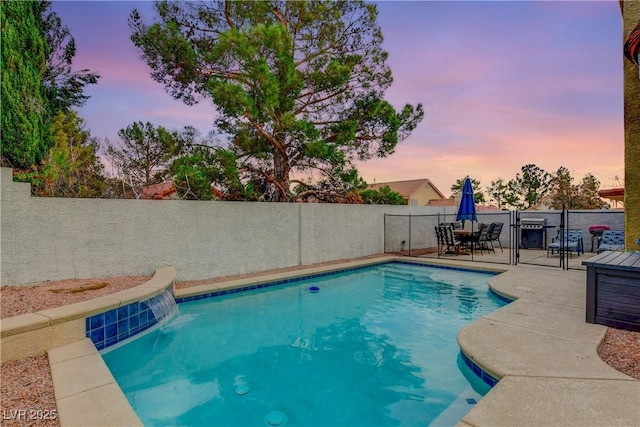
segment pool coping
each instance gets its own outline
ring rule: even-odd
[[[480,345],[467,337],[479,336],[485,338],[493,336],[496,329],[515,329],[524,342],[540,334],[552,335],[543,317],[540,323],[523,328],[521,314],[505,312],[506,306],[476,321],[459,331],[458,342],[464,355],[490,376],[500,380],[496,386],[466,414],[458,424],[459,427],[487,425],[510,425],[526,423],[533,425],[560,425],[573,424],[589,415],[589,424],[626,425],[640,425],[640,413],[636,414],[627,408],[640,407],[640,382],[616,371],[595,356],[607,373],[576,378],[565,375],[543,375],[517,371],[510,366],[502,367],[492,362],[492,351],[499,347],[496,343]],[[48,350],[61,425],[142,425],[109,371],[96,347],[83,334],[82,338],[64,346]],[[579,295],[562,295],[549,303],[547,293],[560,286],[570,272],[559,272],[555,269],[539,269],[527,270],[526,267],[475,263],[471,264],[453,260],[438,260],[392,256],[372,258],[224,282],[208,284],[174,290],[177,299],[223,290],[239,289],[256,285],[317,275],[397,261],[481,271],[501,273],[489,279],[489,286],[496,294],[518,301],[522,312],[522,304],[528,304],[538,310],[546,308],[553,311],[564,306],[572,308],[574,315],[578,306],[585,306]],[[604,335],[605,327],[583,323],[586,328],[603,328],[588,339],[581,339],[585,357],[593,363],[597,346]],[[27,332],[35,326],[28,324],[30,319],[37,325],[42,323],[41,315],[26,317],[13,324]],[[513,360],[527,360],[531,355],[531,349],[525,345]],[[95,302],[87,301],[87,308],[91,314],[98,313]],[[552,286],[542,286],[545,276],[556,279]],[[594,397],[594,393],[603,389],[608,393]],[[136,287],[129,290],[132,297],[138,291]],[[596,398],[596,402],[585,407],[582,402],[593,402]],[[79,307],[71,309],[77,317]],[[549,321],[557,320],[557,316],[550,316]],[[160,293],[161,289],[144,291]],[[553,347],[541,351],[554,352]],[[12,334],[2,335],[3,341]],[[148,283],[138,286],[149,288]],[[545,360],[540,363],[544,371]],[[544,289],[536,293],[538,286]]]
[[[153,297],[174,286],[176,275],[175,267],[157,267],[152,278],[146,282],[135,287],[104,296],[85,301],[2,319],[0,323],[0,344],[2,351],[0,355],[0,361],[3,362],[37,355],[52,348],[82,340],[86,337],[86,328],[85,319],[93,315],[126,306],[131,303]]]
[[[479,426],[548,425],[575,425],[640,426],[640,382],[616,370],[601,360],[597,353],[597,347],[604,337],[607,327],[586,322],[586,272],[579,270],[568,271],[519,265],[488,280],[490,290],[515,301],[479,319],[458,331],[458,342],[463,353],[481,370],[500,381],[458,422],[457,427]]]
[[[141,285],[105,296],[67,305],[3,319],[0,323],[0,343],[2,362],[37,355],[47,351],[59,421],[62,426],[84,426],[91,425],[116,426],[142,426],[141,422],[113,377],[93,342],[87,336],[86,319],[94,315],[127,306],[132,303],[150,298],[160,294],[169,288],[173,291],[176,275],[175,267],[157,267],[152,278]]]

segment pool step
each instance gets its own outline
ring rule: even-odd
[[[430,282],[434,281],[431,272],[423,272],[408,270],[402,267],[385,266],[382,270],[382,274],[386,277],[394,278],[402,280],[406,280],[418,282]]]

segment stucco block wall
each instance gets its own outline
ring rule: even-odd
[[[198,279],[255,272],[279,268],[364,256],[384,252],[384,213],[436,214],[443,208],[397,206],[300,204],[226,202],[39,198],[30,196],[30,185],[12,182],[12,169],[2,168],[0,174],[0,281],[4,284],[25,284],[47,280],[147,274],[152,274],[155,268],[170,265],[175,266],[179,280]]]
[[[378,206],[318,204],[299,204],[302,219],[301,226],[301,265],[333,260],[363,256],[374,253],[371,249],[376,248],[378,252],[383,252],[382,240],[383,230],[381,219],[385,213]]]
[[[76,277],[99,277],[121,275],[151,274],[155,268],[167,265],[175,266],[181,280],[251,272],[299,264],[299,214],[297,205],[256,203],[43,198],[31,197],[28,185],[12,182],[10,169],[3,168],[1,172],[0,213],[0,257],[1,283],[6,284],[17,284]]]
[[[365,205],[307,204],[301,204],[301,264],[308,264],[333,260],[351,258],[384,252],[385,227],[384,214],[413,215],[430,215],[436,219],[437,213],[445,210],[440,207]],[[394,229],[387,227],[386,237],[388,242],[398,242],[407,238],[408,228],[398,227]],[[436,242],[433,228],[422,231],[414,227],[412,231],[419,234],[422,239],[433,237],[431,246],[436,246]],[[397,245],[387,245],[387,251],[399,251],[401,246]],[[408,217],[404,217],[399,221],[406,221]]]
[[[26,284],[48,280],[150,274],[158,267],[175,266],[179,280],[201,279],[359,257],[383,252],[388,251],[400,251],[403,239],[406,249],[430,248],[437,245],[433,227],[439,222],[455,221],[455,207],[262,203],[194,201],[174,201],[40,198],[30,196],[29,184],[12,182],[11,169],[1,168],[0,176],[0,283],[5,284]],[[588,225],[603,222],[603,215],[595,211],[570,212],[570,227],[583,229],[588,248]],[[479,214],[479,220],[485,222],[500,221],[506,223],[500,239],[506,248],[509,241],[509,213]],[[622,212],[602,212],[612,229],[621,229],[624,216]],[[531,212],[532,216],[549,216],[548,224],[559,224],[559,212]],[[402,217],[388,217],[385,231],[385,214],[406,215]],[[412,215],[410,236],[407,215]]]
[[[625,193],[624,202],[626,214],[625,230],[626,250],[638,250],[637,240],[640,236],[640,79],[638,75],[638,67],[629,61],[621,54],[624,74],[624,108],[625,150],[624,154],[625,164]],[[635,0],[621,2],[623,17],[623,40],[621,44],[621,48],[631,32],[638,24],[640,17],[640,1]]]

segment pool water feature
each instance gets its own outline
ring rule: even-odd
[[[177,313],[177,304],[170,289],[166,289],[165,291],[145,301],[149,308],[152,312],[158,323],[169,318]]]
[[[302,281],[217,297],[181,303],[179,314],[163,325],[114,348],[103,351],[103,357],[132,406],[145,425],[205,425],[246,426],[284,425],[317,426],[455,425],[489,389],[462,361],[456,339],[457,331],[465,325],[505,304],[490,292],[487,285],[488,274],[397,263],[389,263]]]

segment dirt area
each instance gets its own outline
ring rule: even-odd
[[[605,337],[598,347],[598,354],[601,359],[617,370],[626,374],[632,377],[640,380],[640,332],[635,332],[610,328],[608,328]]]
[[[139,285],[151,279],[152,276],[128,276],[124,277],[118,277],[91,279],[71,279],[47,282],[26,286],[0,286],[0,317],[4,318],[61,306],[91,299],[107,295]]]
[[[3,426],[60,426],[57,417],[53,388],[47,355],[43,354],[39,356],[3,363],[0,371],[2,380],[0,405],[5,412],[5,416],[13,419],[3,418]],[[129,276],[95,279],[73,279],[47,282],[30,286],[0,286],[1,317],[4,318],[86,300],[106,295],[136,286],[149,280],[152,276]],[[604,339],[598,349],[598,353],[603,360],[616,369],[640,380],[640,332],[633,332],[609,328]],[[220,277],[204,280],[176,282],[176,288],[182,288],[234,279],[252,277],[266,273]],[[272,270],[267,273],[276,273],[299,270],[310,266]],[[313,265],[319,266],[345,262],[341,260]],[[361,259],[375,258],[381,255],[372,255]]]
[[[51,427],[60,426],[54,395],[52,379],[47,355],[43,354],[36,357],[31,357],[11,362],[4,363],[0,366],[1,392],[0,406],[3,410],[2,425],[7,427],[28,426],[44,426]]]
[[[408,256],[412,256],[417,257],[419,256],[431,254],[438,253],[438,249],[436,248],[427,248],[423,249],[420,249],[406,250],[394,252],[391,253],[395,255]]]

